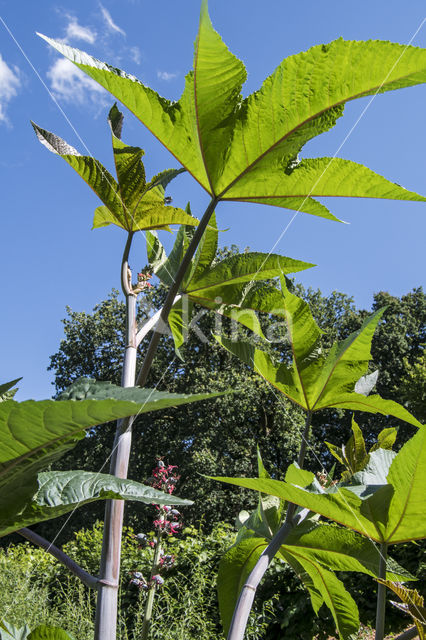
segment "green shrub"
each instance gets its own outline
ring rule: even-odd
[[[216,578],[218,564],[225,550],[232,544],[235,535],[232,526],[218,523],[209,531],[186,527],[179,536],[168,537],[166,552],[175,555],[176,563],[165,575],[165,585],[156,593],[154,622],[151,634],[152,640],[224,640],[220,625],[216,592]],[[26,542],[0,550],[0,617],[20,627],[26,622],[31,628],[42,622],[60,626],[79,640],[91,640],[93,636],[93,624],[95,609],[95,593],[87,589],[50,555]],[[317,618],[314,614],[308,595],[298,579],[288,566],[275,561],[260,587],[246,636],[247,640],[275,640],[284,636],[290,640],[309,640],[314,636],[321,640],[334,634],[334,625],[328,611],[323,606]],[[120,640],[135,640],[140,637],[146,593],[130,585],[132,571],[140,571],[148,578],[152,559],[152,547],[140,548],[134,532],[130,527],[124,531],[122,561],[119,617]],[[102,541],[102,523],[96,523],[93,528],[77,532],[73,540],[64,545],[64,550],[90,573],[96,575]],[[375,585],[370,576],[342,574],[345,583],[358,603],[362,622],[370,623],[374,614],[370,597]],[[424,543],[401,545],[397,560],[420,578],[417,588],[421,591],[424,586]],[[390,606],[388,610],[388,628],[394,630],[407,622],[400,612]],[[147,532],[148,540],[154,536],[154,532]]]

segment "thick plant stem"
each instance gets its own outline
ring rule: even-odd
[[[118,591],[121,545],[121,538],[124,508],[124,501],[108,501],[106,506],[104,530],[97,604],[94,640],[116,640],[116,635],[118,600]],[[129,233],[123,255],[121,271],[121,282],[123,291],[126,296],[126,348],[123,369],[122,386],[134,386],[136,373],[137,335],[136,308],[136,298],[130,287],[128,277],[128,259],[133,233]],[[214,197],[209,204],[196,230],[176,275],[175,280],[168,293],[159,318],[159,323],[165,323],[187,269],[202,237],[218,200]],[[121,478],[127,477],[131,445],[131,436],[132,418],[118,423],[109,473]],[[154,332],[141,369],[136,384],[142,387],[146,382],[160,338],[160,332]]]
[[[137,334],[136,339],[137,346],[139,346],[142,341],[149,332],[154,328],[158,321],[160,317],[162,309],[160,309],[149,318],[139,330]],[[173,305],[181,299],[181,295],[177,295],[173,301]]]
[[[227,640],[243,640],[245,631],[257,588],[267,569],[270,563],[294,527],[301,523],[308,516],[310,509],[303,509],[295,516],[297,505],[290,503],[288,506],[285,521],[266,548],[262,553],[242,589],[236,605],[227,638]],[[308,411],[302,436],[302,441],[298,457],[298,464],[301,469],[303,466],[306,453],[312,413]]]
[[[115,640],[116,636],[119,579],[122,529],[124,506],[124,501],[107,501],[105,512],[105,518],[98,590],[94,640]],[[137,347],[136,342],[137,327],[136,316],[136,297],[129,287],[128,270],[127,262],[133,233],[129,235],[123,255],[122,268],[122,284],[123,290],[126,294],[126,317],[125,350],[122,377],[122,387],[130,387],[135,385]],[[110,473],[120,478],[127,478],[132,434],[132,419],[118,422],[110,465]]]
[[[184,256],[177,272],[173,283],[169,290],[158,321],[160,327],[165,325],[167,321],[169,313],[173,305],[174,301],[184,277],[187,269],[209,222],[212,214],[217,203],[217,199],[213,198],[209,204],[198,225],[195,231],[192,239]],[[161,335],[159,331],[154,332],[147,350],[142,367],[138,375],[136,382],[137,386],[144,386],[146,382]]]
[[[68,570],[81,580],[84,584],[90,588],[96,588],[98,585],[98,578],[93,576],[87,572],[56,546],[30,529],[26,528],[22,528],[16,532],[31,542],[42,548],[49,553],[65,566]]]
[[[378,583],[376,617],[376,623],[375,640],[383,640],[384,636],[385,615],[386,595],[386,587],[383,583]],[[377,576],[383,580],[387,579],[386,578],[387,545],[383,542],[380,546],[380,553],[379,576]]]
[[[141,640],[147,640],[151,623],[153,606],[156,586],[152,581],[153,576],[157,574],[159,566],[160,557],[162,552],[161,537],[161,533],[159,530],[151,571],[151,583],[145,607],[144,618],[141,637]]]

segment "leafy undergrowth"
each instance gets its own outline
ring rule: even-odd
[[[206,525],[203,531],[187,526],[179,536],[169,538],[167,553],[175,554],[176,564],[166,575],[164,587],[157,593],[152,639],[166,640],[225,640],[220,627],[215,583],[219,560],[235,538],[233,528],[220,523],[208,531]],[[26,623],[32,628],[42,623],[60,626],[79,640],[93,640],[94,594],[66,572],[50,555],[26,542],[0,549],[0,616],[19,627]],[[297,578],[287,566],[277,562],[261,587],[246,636],[246,640],[275,640],[284,636],[288,640],[333,640],[333,621],[324,607],[319,611],[319,618],[315,617],[307,594]],[[132,529],[127,529],[124,536],[122,583],[120,594],[119,640],[135,640],[140,637],[144,603],[146,593],[129,585],[132,571],[149,572],[152,549],[148,546],[141,549]],[[97,574],[102,535],[101,523],[91,529],[78,531],[72,540],[65,545],[65,551],[92,574]],[[356,581],[348,574],[348,587],[359,604],[361,617],[365,624],[358,635],[356,640],[374,640],[374,633],[368,625],[374,625],[374,585],[368,576],[357,576]],[[424,568],[421,545],[402,546],[399,561],[423,578]],[[390,640],[401,632],[402,614],[389,606],[389,629],[400,630],[386,637]],[[146,531],[149,539],[155,533]]]

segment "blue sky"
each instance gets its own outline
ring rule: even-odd
[[[46,369],[61,340],[65,307],[89,311],[114,287],[119,288],[119,266],[125,233],[113,228],[91,231],[92,214],[98,200],[82,181],[61,159],[51,154],[36,141],[29,120],[59,135],[84,154],[91,153],[112,171],[112,157],[106,117],[114,99],[60,57],[35,35],[36,31],[67,42],[133,74],[167,98],[177,99],[182,91],[185,73],[190,69],[199,13],[199,0],[153,3],[137,0],[13,2],[0,0],[1,282],[2,293],[0,383],[23,375],[18,399],[50,397],[52,376]],[[216,211],[220,229],[230,229],[221,235],[221,242],[267,252],[273,248],[274,252],[315,263],[319,266],[297,277],[307,286],[319,287],[325,293],[337,290],[353,295],[358,306],[370,308],[374,292],[385,290],[399,296],[424,282],[425,204],[419,203],[364,200],[327,200],[332,213],[351,224],[343,225],[299,213],[285,232],[292,215],[282,209],[252,205],[220,205]],[[348,3],[333,0],[292,3],[275,0],[210,0],[209,9],[214,25],[232,51],[245,62],[248,72],[245,94],[257,89],[284,57],[342,36],[346,39],[384,39],[407,44],[420,27],[412,45],[426,47],[425,1],[384,1]],[[411,190],[426,194],[426,162],[425,85],[378,96],[366,110],[367,99],[351,102],[335,129],[305,146],[305,156],[332,156],[347,137],[337,156],[360,162]],[[122,139],[146,149],[145,164],[148,176],[177,163],[132,115],[126,114]],[[173,183],[170,192],[177,207],[190,200],[194,214],[200,217],[207,203],[207,195],[185,174]],[[131,262],[135,269],[147,263],[142,234],[137,238]]]

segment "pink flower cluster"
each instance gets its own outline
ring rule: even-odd
[[[175,488],[176,484],[180,477],[173,472],[174,469],[178,469],[176,465],[167,465],[161,460],[157,460],[157,466],[153,469],[151,481],[150,483],[152,487],[166,492],[172,494]]]
[[[140,548],[149,547],[156,549],[161,543],[162,537],[166,535],[173,535],[179,532],[182,528],[181,515],[179,511],[173,507],[168,505],[155,505],[157,512],[157,516],[153,523],[156,530],[156,537],[149,541],[145,534],[139,533],[135,535]],[[169,569],[175,564],[175,555],[162,553],[161,549],[157,552],[161,553],[157,564],[152,568],[153,574],[148,582],[140,571],[131,572],[131,577],[130,584],[140,589],[147,590],[151,588],[159,588],[163,585],[164,581],[163,577],[154,571],[164,571]],[[153,488],[172,494],[180,477],[174,470],[178,467],[174,465],[167,465],[159,458],[152,472],[152,476],[148,481]]]

